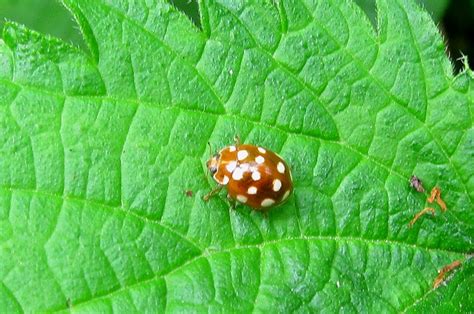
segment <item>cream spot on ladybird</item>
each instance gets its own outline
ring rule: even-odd
[[[268,207],[274,204],[276,202],[273,199],[268,198],[264,199],[261,203],[261,206],[264,207]]]
[[[257,156],[255,160],[258,164],[263,164],[265,162],[265,158],[262,156]]]
[[[251,186],[250,188],[249,186],[247,193],[250,195],[255,195],[257,192],[257,187],[253,186]]]
[[[236,147],[234,146],[229,146],[229,151],[232,152],[236,151]]]
[[[237,167],[232,174],[232,178],[237,181],[242,179],[243,178],[243,174],[244,172],[242,168],[238,167]]]
[[[228,172],[232,173],[235,169],[237,167],[237,163],[236,161],[233,161],[229,162],[226,166],[226,170],[227,168]]]
[[[246,158],[249,154],[247,150],[240,150],[242,151],[238,151],[237,156],[238,160],[242,160]]]
[[[286,197],[287,199],[290,193],[290,190],[287,190],[283,196],[282,201],[286,200]]]
[[[258,151],[263,154],[267,153],[266,152],[266,150],[264,148],[260,147],[258,147]]]
[[[247,197],[243,195],[237,195],[236,197],[238,201],[242,203],[246,203],[247,201]]]
[[[253,172],[252,173],[252,178],[255,182],[256,181],[260,180],[261,176],[260,172],[259,171],[255,171]]]
[[[281,188],[282,187],[282,183],[279,179],[275,179],[273,182],[273,191],[278,192]]]
[[[225,175],[224,175],[223,179],[221,183],[221,184],[225,185],[228,184],[229,180],[229,177]]]
[[[277,168],[278,172],[282,173],[283,175],[285,171],[285,167],[284,164],[280,161],[279,163],[278,161]]]
[[[247,163],[242,163],[244,164],[240,164],[239,167],[245,172],[250,170],[251,168],[249,164]]]

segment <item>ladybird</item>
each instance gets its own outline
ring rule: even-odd
[[[213,195],[219,192],[222,188],[226,187],[230,199],[246,205],[256,210],[260,210],[264,211],[271,207],[276,206],[286,201],[293,189],[292,177],[290,169],[287,164],[280,156],[268,149],[262,147],[249,144],[241,144],[237,138],[235,145],[225,147],[207,161],[207,167],[212,177],[219,185],[204,197],[206,201]]]

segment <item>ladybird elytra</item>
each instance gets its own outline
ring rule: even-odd
[[[230,199],[246,205],[256,210],[266,210],[271,207],[276,206],[287,200],[293,189],[293,185],[291,171],[287,163],[277,154],[268,149],[262,147],[249,144],[240,144],[237,139],[235,145],[225,147],[207,161],[206,165],[213,178],[219,185],[204,197],[205,201],[225,187]]]

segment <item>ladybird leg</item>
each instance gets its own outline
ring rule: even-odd
[[[236,146],[240,146],[241,144],[240,136],[239,135],[235,135],[234,139],[235,145]]]
[[[214,197],[214,195],[219,193],[223,187],[223,185],[219,185],[217,186],[207,194],[203,197],[204,202],[205,201],[208,201],[213,195]]]
[[[229,194],[227,194],[227,198],[229,202],[230,206],[231,211],[232,210],[235,210],[237,204],[235,200],[231,198]]]

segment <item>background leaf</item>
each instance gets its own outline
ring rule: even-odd
[[[435,290],[430,287],[440,268],[473,252],[474,136],[472,122],[474,82],[469,68],[454,78],[441,38],[428,15],[408,0],[379,1],[378,33],[357,5],[344,1],[248,1],[203,1],[200,5],[202,30],[165,2],[69,0],[64,1],[80,25],[91,55],[12,23],[5,25],[0,53],[0,306],[8,311],[159,311],[297,311],[398,312],[434,309],[472,312],[472,262],[467,261],[446,286]],[[204,204],[202,197],[215,185],[205,171],[208,140],[217,148],[229,144],[237,133],[245,142],[256,143],[280,153],[292,167],[296,191],[286,204],[271,211],[268,219],[244,207],[231,212],[223,194]],[[427,187],[440,186],[449,211],[419,220],[411,230],[406,226],[415,213],[424,207],[426,197],[411,190],[407,181],[414,172]]]
[[[73,20],[70,14],[60,1],[52,0],[0,0],[0,29],[2,29],[6,20],[16,21],[25,25],[32,29],[61,38],[67,42],[71,42],[84,48],[82,39],[76,23]]]
[[[451,0],[417,0],[416,2],[426,10],[431,16],[435,21],[439,21],[443,16]],[[354,0],[364,11],[368,16],[371,21],[376,22],[376,0]]]

